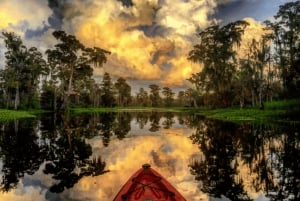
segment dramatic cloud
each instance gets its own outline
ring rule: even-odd
[[[265,25],[264,25],[260,22],[253,20],[255,19],[250,18],[246,18],[242,20],[244,20],[248,22],[249,24],[244,31],[244,33],[242,37],[242,42],[239,48],[238,52],[238,56],[241,57],[245,58],[248,56],[246,56],[249,51],[249,48],[253,40],[255,40],[258,42],[261,40],[263,35],[271,31],[267,31]]]
[[[268,0],[168,0],[103,0],[99,1],[93,0],[55,0],[41,1],[29,0],[25,1],[17,0],[2,0],[0,10],[0,30],[13,31],[24,39],[25,45],[36,46],[43,51],[52,47],[56,42],[51,35],[54,29],[62,29],[69,33],[74,35],[87,46],[99,46],[112,52],[108,59],[108,63],[104,65],[104,69],[95,69],[95,76],[101,76],[103,72],[107,72],[116,77],[123,77],[138,84],[142,82],[153,82],[161,85],[181,87],[190,84],[185,80],[193,74],[200,71],[199,65],[193,64],[186,59],[188,53],[197,42],[196,34],[213,23],[221,22],[225,23],[251,16],[251,13],[262,13],[258,7],[267,8]],[[3,41],[0,41],[0,66],[3,66],[3,54],[4,50]],[[278,7],[279,3],[285,3],[281,0],[277,0],[269,8]],[[265,11],[264,16],[268,14]]]
[[[47,22],[48,17],[51,13],[51,10],[47,6],[46,2],[44,1],[27,0],[25,4],[17,0],[2,0],[0,8],[0,30],[3,31],[3,30],[8,31],[13,31],[19,35],[23,36],[25,32],[29,29],[41,29]]]
[[[131,6],[125,6],[121,1],[111,1],[105,0],[84,7],[85,11],[89,15],[74,17],[69,23],[76,25],[77,29],[73,31],[84,43],[93,46],[100,46],[109,50],[112,52],[107,65],[105,65],[105,70],[113,75],[144,80],[160,80],[161,84],[177,86],[183,85],[186,79],[194,72],[199,68],[192,69],[186,58],[188,52],[192,47],[192,43],[195,38],[195,34],[199,28],[205,28],[210,22],[208,17],[212,12],[215,5],[214,2],[202,1],[185,1],[181,0],[171,1],[155,1],[133,0]],[[83,12],[83,10],[79,10],[76,12]],[[83,9],[83,6],[78,7]]]

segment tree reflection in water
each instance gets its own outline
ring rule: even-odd
[[[1,124],[0,137],[0,156],[3,164],[2,169],[2,173],[1,190],[6,192],[10,190],[11,188],[15,188],[18,183],[20,178],[27,174],[31,175],[39,169],[41,162],[42,164],[47,155],[46,150],[40,148],[38,142],[38,138],[36,134],[37,126],[37,121],[35,121],[33,125],[31,121],[24,120],[22,121],[14,120],[16,121]]]
[[[85,142],[85,138],[82,134],[82,128],[79,119],[66,117],[62,116],[57,122],[51,118],[41,119],[41,122],[37,121],[26,120],[4,123],[1,125],[0,146],[1,150],[0,154],[3,163],[2,174],[1,190],[6,192],[16,187],[20,178],[26,174],[33,175],[46,160],[44,174],[52,174],[57,183],[50,187],[50,191],[58,193],[63,191],[66,188],[71,188],[84,176],[94,176],[105,173],[105,162],[101,160],[101,157],[89,159],[92,153],[91,146]],[[48,126],[49,122],[51,126]]]
[[[24,120],[0,123],[0,154],[2,165],[2,171],[1,190],[6,192],[15,187],[25,174],[33,175],[43,165],[43,173],[52,175],[54,184],[50,187],[50,191],[59,193],[65,189],[73,187],[83,176],[95,176],[106,173],[106,164],[101,156],[93,156],[91,145],[87,143],[87,139],[91,139],[97,136],[101,137],[104,147],[108,147],[112,138],[120,140],[124,139],[131,130],[131,122],[137,124],[140,129],[149,132],[155,132],[165,129],[172,128],[173,124],[179,124],[187,128],[192,128],[195,132],[190,136],[191,142],[199,147],[199,157],[192,160],[188,168],[199,184],[201,191],[213,197],[220,197],[224,196],[231,200],[250,200],[250,192],[264,192],[270,200],[300,200],[300,167],[300,154],[299,125],[292,125],[240,124],[209,120],[194,114],[153,112],[136,112],[106,113],[74,116],[54,115],[42,116],[38,119]],[[240,170],[247,170],[247,175]]]
[[[237,155],[239,146],[237,146],[239,141],[237,134],[233,132],[236,130],[236,124],[217,122],[207,120],[203,120],[194,134],[190,137],[193,142],[199,145],[199,147],[203,154],[202,159],[193,161],[190,166],[192,173],[197,181],[201,181],[202,185],[201,190],[206,193],[215,197],[220,197],[223,195],[232,200],[250,200],[250,199],[243,187],[243,181],[241,177],[237,177],[237,171],[238,164]]]
[[[270,200],[300,200],[300,176],[299,165],[300,159],[299,126],[291,126],[287,127],[275,125],[251,124],[234,124],[225,122],[194,118],[190,118],[189,124],[193,124],[197,130],[190,137],[193,143],[199,145],[200,157],[193,160],[190,164],[191,174],[195,175],[195,179],[200,182],[202,191],[214,197],[219,197],[224,196],[232,200],[250,200],[245,184],[250,182],[244,180],[243,176],[239,172],[239,166],[246,166],[249,170],[251,176],[246,177],[245,179],[251,180],[252,187],[256,192],[263,191]]]

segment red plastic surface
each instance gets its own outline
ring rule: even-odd
[[[113,201],[187,201],[170,183],[157,172],[150,167],[151,166],[146,164],[129,178],[129,179],[124,185],[116,196]]]

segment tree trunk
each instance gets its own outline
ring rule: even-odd
[[[54,96],[53,100],[54,98],[53,103],[53,110],[56,111],[57,111],[57,96],[56,87],[54,87]]]
[[[260,76],[259,91],[259,108],[262,109],[264,108],[262,107],[264,107],[262,102],[263,100],[262,101],[263,97],[262,99],[263,93],[262,95],[263,91],[263,68],[261,65],[260,72]]]
[[[244,107],[244,94],[242,90],[240,98],[240,109],[243,109]]]
[[[252,107],[255,107],[255,94],[253,88],[251,91],[252,103]]]
[[[193,104],[194,107],[198,108],[197,102],[195,98],[192,98]]]
[[[16,111],[18,109],[20,102],[19,86],[19,84],[17,83],[15,95],[14,108]]]
[[[69,81],[68,85],[68,89],[66,93],[64,94],[63,101],[62,105],[60,106],[60,110],[64,110],[69,104],[69,99],[72,92],[72,85],[74,70],[73,66],[72,65],[71,69]]]

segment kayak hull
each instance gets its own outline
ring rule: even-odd
[[[129,179],[124,185],[116,196],[113,201],[186,201],[184,197],[164,178],[149,165],[145,163],[142,168],[132,175]]]

